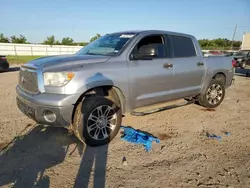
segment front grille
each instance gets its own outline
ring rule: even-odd
[[[24,90],[31,93],[38,93],[39,91],[38,84],[37,73],[32,70],[33,71],[26,69],[22,69],[21,67],[19,74],[19,86]]]

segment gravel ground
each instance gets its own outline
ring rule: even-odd
[[[142,146],[133,145],[120,140],[119,134],[109,145],[96,148],[86,147],[77,141],[74,136],[68,134],[66,130],[58,128],[36,126],[34,122],[25,117],[16,107],[15,98],[15,86],[17,82],[17,71],[14,71],[0,74],[0,110],[1,114],[0,125],[0,149],[6,148],[0,152],[0,187],[50,187],[54,188],[79,187],[112,187],[116,188],[129,187],[202,187],[240,187],[245,188],[250,186],[250,86],[250,77],[236,76],[235,84],[226,91],[226,96],[223,103],[214,111],[209,111],[199,106],[194,104],[157,113],[142,117],[128,116],[124,118],[123,125],[129,126],[149,132],[161,138],[161,144],[154,143],[151,151],[147,154]],[[221,141],[207,138],[205,133],[208,132],[223,136]],[[225,135],[224,131],[230,132],[229,136]]]

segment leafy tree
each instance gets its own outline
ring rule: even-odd
[[[241,43],[241,41],[232,41],[225,38],[219,38],[211,40],[207,39],[203,39],[199,40],[199,43],[202,49],[222,49],[227,50],[225,49],[230,49],[232,44],[233,44],[233,47],[238,48],[240,47]]]
[[[45,44],[50,45],[54,45],[56,41],[55,42],[55,38],[53,34],[52,36],[47,37],[47,39],[42,43]]]
[[[55,43],[55,45],[61,45],[61,43],[57,40]]]
[[[0,42],[3,43],[9,43],[9,39],[6,37],[5,37],[3,33],[0,33]]]
[[[64,38],[63,37],[61,44],[64,45],[73,45],[74,43],[73,39],[68,37]]]
[[[99,38],[100,37],[102,36],[100,34],[96,34],[95,36],[90,39],[90,43],[91,42]]]
[[[20,36],[20,37],[13,36],[9,37],[11,38],[11,42],[14,43],[18,43],[23,44],[27,43],[27,40],[25,36],[21,35]]]
[[[89,43],[87,42],[78,42],[80,43],[75,43],[75,45],[84,46],[85,46]]]
[[[242,42],[240,41],[234,41],[233,43],[233,47],[235,47],[239,48],[241,46]]]

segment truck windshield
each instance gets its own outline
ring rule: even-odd
[[[75,54],[78,55],[108,55],[112,56],[113,55],[118,54],[128,41],[132,39],[135,35],[134,33],[123,33],[125,34],[120,33],[118,34],[108,34],[101,37],[90,43],[81,49]]]

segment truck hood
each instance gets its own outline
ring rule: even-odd
[[[37,68],[44,68],[55,67],[58,65],[59,67],[66,66],[82,65],[86,64],[95,63],[99,63],[107,61],[107,60],[111,58],[108,56],[90,55],[59,55],[55,56],[48,56],[39,58],[31,61],[24,65],[27,66],[31,66]]]

